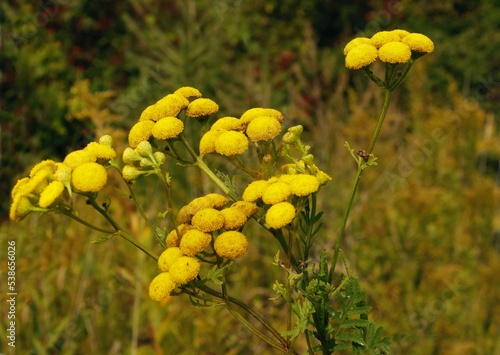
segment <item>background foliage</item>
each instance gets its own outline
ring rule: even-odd
[[[124,134],[145,107],[179,86],[192,85],[221,105],[221,115],[238,115],[252,106],[269,106],[283,111],[288,125],[301,124],[321,168],[335,178],[322,192],[320,204],[327,217],[319,249],[332,250],[355,168],[343,144],[346,139],[352,147],[365,148],[382,102],[381,92],[361,74],[344,69],[342,48],[350,38],[386,29],[403,28],[428,35],[436,44],[436,52],[419,61],[393,101],[375,153],[380,165],[364,175],[343,247],[353,272],[358,275],[374,306],[371,314],[393,338],[393,354],[491,354],[500,352],[499,288],[500,261],[499,122],[499,38],[500,7],[492,1],[445,0],[440,2],[384,1],[248,1],[238,0],[201,1],[21,1],[2,1],[0,15],[2,36],[0,60],[2,90],[0,99],[1,147],[1,243],[17,240],[18,351],[37,353],[135,353],[218,354],[271,353],[220,309],[201,310],[191,307],[186,300],[177,299],[161,307],[146,298],[146,289],[156,267],[129,246],[114,240],[100,246],[88,243],[99,235],[55,216],[31,216],[18,225],[6,221],[10,187],[37,161],[48,158],[59,159],[101,134],[111,133],[119,146],[124,144]],[[250,252],[231,276],[232,288],[263,312],[271,312],[279,325],[283,309],[269,300],[272,281],[281,274],[271,266],[277,247],[267,236],[254,235]],[[146,228],[120,196],[109,190],[118,216],[143,243],[154,243]],[[178,198],[186,200],[206,191],[206,182],[194,174],[178,192]],[[151,194],[151,186],[143,186],[150,214],[162,209],[163,200]],[[6,318],[2,315],[1,348],[6,349]],[[2,262],[0,269],[4,276],[6,263]],[[271,271],[262,275],[262,266]]]

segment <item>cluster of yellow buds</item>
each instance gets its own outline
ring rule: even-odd
[[[179,285],[185,284],[193,280],[198,276],[200,269],[200,263],[196,256],[212,245],[215,252],[219,257],[232,260],[239,258],[246,253],[249,244],[245,235],[237,230],[243,227],[247,221],[258,209],[256,205],[249,202],[239,201],[226,208],[229,199],[223,195],[215,193],[211,193],[202,197],[196,198],[181,208],[177,216],[177,227],[167,234],[166,239],[167,248],[160,256],[158,260],[158,267],[162,272],[154,278],[150,285],[149,292],[151,298],[156,301],[162,301],[168,298],[173,290]]]
[[[107,172],[104,166],[117,155],[112,147],[112,138],[108,135],[100,137],[99,142],[91,142],[83,149],[69,153],[62,162],[56,162],[52,160],[45,160],[35,165],[31,170],[28,177],[18,180],[12,190],[11,195],[13,200],[10,210],[10,220],[20,221],[33,211],[42,212],[48,212],[57,209],[58,203],[62,198],[64,190],[71,196],[73,191],[81,193],[94,193],[100,191],[105,185],[107,181]]]
[[[122,175],[125,180],[130,182],[142,175],[147,175],[152,173],[162,165],[166,161],[166,157],[164,153],[158,151],[154,152],[151,143],[148,141],[141,141],[134,150],[128,146],[124,151],[122,157],[123,162],[126,164],[122,170]]]
[[[350,41],[344,48],[345,62],[346,67],[350,69],[360,69],[368,66],[374,62],[379,58],[383,63],[398,64],[408,63],[412,58],[415,59],[423,55],[434,51],[434,43],[425,35],[418,33],[411,33],[405,30],[397,29],[390,31],[381,31],[374,34],[371,38],[363,37],[357,37]]]

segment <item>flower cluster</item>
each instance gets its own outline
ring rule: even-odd
[[[221,258],[232,260],[239,258],[246,253],[249,245],[246,235],[236,230],[243,227],[247,221],[257,210],[257,206],[253,203],[242,201],[236,202],[225,208],[229,201],[223,194],[211,193],[201,197],[196,198],[180,209],[177,218],[178,226],[167,234],[166,239],[167,249],[163,251],[158,261],[158,266],[162,273],[153,279],[150,285],[149,292],[151,298],[156,301],[162,301],[168,298],[173,290],[178,286],[192,281],[198,276],[200,269],[200,263],[196,256],[205,251],[211,244],[216,254]]]
[[[10,220],[20,221],[33,211],[44,212],[56,210],[62,200],[63,193],[66,189],[71,197],[73,192],[82,193],[94,193],[100,191],[105,185],[107,181],[107,172],[104,166],[117,155],[111,146],[112,140],[110,136],[106,135],[100,138],[99,142],[91,142],[83,149],[69,153],[62,162],[56,162],[52,160],[45,160],[37,164],[31,169],[29,176],[18,180],[12,190],[11,195],[13,201],[10,208]]]
[[[434,51],[434,43],[425,35],[418,33],[411,33],[404,30],[399,29],[391,31],[379,31],[370,38],[364,37],[357,37],[350,41],[344,48],[345,62],[346,67],[350,69],[360,69],[374,63],[378,57],[383,63],[398,64],[408,63],[412,58],[415,59],[423,55]]]
[[[249,148],[249,141],[256,142],[265,141],[269,141],[278,136],[281,131],[283,120],[283,116],[279,111],[269,108],[254,108],[246,111],[239,119],[235,117],[224,117],[219,119],[212,125],[210,130],[204,134],[200,141],[199,149],[202,156],[207,154],[216,153],[226,156],[242,155]]]

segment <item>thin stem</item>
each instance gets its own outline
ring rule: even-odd
[[[60,209],[59,212],[73,219],[83,225],[89,228],[105,234],[113,234],[117,232],[113,230],[108,230],[97,227],[82,219],[71,213],[65,209]]]
[[[354,183],[351,192],[347,208],[344,215],[342,222],[339,236],[337,240],[336,244],[329,274],[329,279],[332,283],[334,273],[339,255],[347,223],[361,176],[362,176],[364,169],[362,163],[358,160],[358,168]],[[391,91],[386,88],[384,103],[381,114],[380,115],[373,135],[370,142],[367,153],[370,154],[372,152],[382,127],[388,108],[390,101],[391,95]]]

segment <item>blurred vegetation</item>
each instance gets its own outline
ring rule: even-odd
[[[1,196],[8,196],[13,183],[37,161],[48,158],[59,159],[101,134],[111,133],[119,146],[125,143],[125,133],[145,107],[179,86],[193,85],[221,105],[221,115],[236,115],[253,106],[269,106],[283,111],[288,125],[301,124],[320,164],[335,180],[323,190],[320,203],[326,215],[322,247],[332,250],[355,169],[342,143],[347,140],[352,147],[364,148],[382,102],[381,93],[360,72],[348,72],[343,65],[342,46],[354,35],[368,35],[383,29],[403,28],[428,35],[436,43],[436,52],[418,62],[404,86],[394,98],[375,153],[380,165],[364,175],[343,247],[354,273],[358,275],[372,300],[374,318],[393,336],[393,354],[500,354],[499,283],[500,266],[499,117],[499,41],[500,6],[492,1],[449,0],[438,2],[388,1],[284,1],[280,2],[231,0],[209,1],[32,1],[3,1],[0,5],[1,36],[0,161]],[[100,246],[88,243],[99,235],[55,216],[30,216],[21,224],[1,223],[0,240],[17,240],[18,352],[39,354],[106,353],[170,354],[230,354],[269,353],[228,315],[219,309],[201,310],[177,299],[160,308],[144,296],[156,267],[129,246],[114,240]],[[282,309],[268,300],[274,273],[271,263],[278,246],[255,233],[250,252],[240,263],[241,272],[231,275],[234,288],[244,300],[251,300],[258,310],[271,312],[279,325]],[[143,243],[155,243],[135,213],[115,191],[109,191],[118,216]],[[206,188],[196,174],[177,193],[182,199]],[[164,203],[157,196],[144,196],[151,201],[150,214]],[[2,315],[1,350],[6,349],[6,318]],[[10,200],[3,198],[0,215],[4,221]],[[1,262],[0,269],[4,275],[7,263]]]

